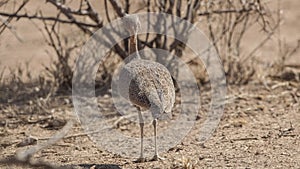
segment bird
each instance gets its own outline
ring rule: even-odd
[[[140,129],[140,143],[141,147],[140,152],[140,157],[134,161],[139,162],[144,162],[147,160],[144,156],[143,143],[144,122],[143,117],[141,111],[149,110],[150,111],[153,119],[152,123],[154,130],[154,155],[152,159],[154,161],[163,160],[163,158],[158,155],[157,142],[157,129],[158,119],[161,115],[165,114],[170,114],[174,105],[175,99],[175,89],[171,75],[167,68],[158,62],[142,59],[139,53],[138,48],[138,38],[137,34],[141,27],[140,21],[137,15],[133,15],[125,14],[123,21],[125,29],[130,33],[129,44],[129,53],[133,55],[126,63],[122,68],[119,75],[119,92],[122,97],[126,99],[130,102],[137,108],[138,112],[139,123]]]

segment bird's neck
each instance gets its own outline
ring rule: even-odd
[[[138,50],[137,38],[137,34],[136,34],[130,37],[129,51],[131,55],[132,54],[136,52],[135,57],[136,58],[140,59],[140,56]]]

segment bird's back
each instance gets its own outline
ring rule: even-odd
[[[171,112],[171,110],[175,101],[175,91],[173,82],[170,74],[168,70],[162,65],[156,62],[140,59],[135,59],[124,66],[120,73],[120,87],[119,85],[121,95],[126,98],[128,98],[135,105],[148,109],[153,105],[152,106],[156,106],[160,109],[160,113],[167,112]]]

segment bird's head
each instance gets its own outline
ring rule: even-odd
[[[136,34],[141,28],[141,24],[139,19],[137,15],[133,15],[125,14],[124,18],[122,19],[125,29],[131,34]]]

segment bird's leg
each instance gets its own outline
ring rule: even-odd
[[[157,121],[156,117],[153,121],[154,133],[154,137],[155,151],[154,157],[152,159],[153,161],[162,160],[164,159],[158,155],[157,144]]]
[[[140,132],[141,144],[140,157],[134,162],[145,162],[146,159],[144,158],[143,149],[143,135],[144,121],[140,110],[138,110],[139,120],[141,134]]]

